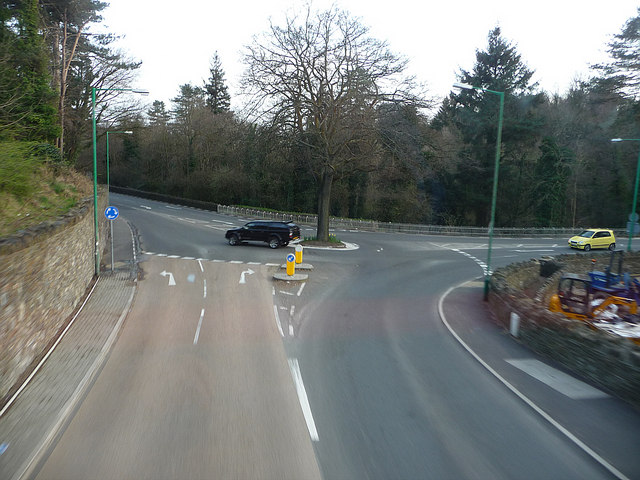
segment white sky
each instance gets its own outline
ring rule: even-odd
[[[607,44],[614,34],[620,33],[626,21],[637,15],[640,0],[541,0],[533,1],[511,0],[385,0],[313,0],[314,9],[327,9],[332,3],[348,11],[370,29],[371,36],[387,42],[391,50],[410,59],[408,72],[427,84],[430,95],[440,99],[448,94],[460,68],[472,70],[477,49],[486,50],[488,32],[498,24],[501,28],[502,36],[515,45],[528,67],[536,72],[534,78],[546,92],[564,94],[575,78],[588,76],[589,65],[607,60]],[[116,45],[133,58],[143,62],[135,87],[151,91],[147,101],[162,100],[170,108],[170,100],[178,94],[179,86],[186,83],[201,86],[208,77],[210,61],[215,51],[219,54],[232,98],[232,107],[237,108],[234,98],[243,68],[241,61],[243,47],[251,43],[252,37],[267,31],[270,18],[279,26],[286,12],[303,9],[303,1],[283,0],[106,0],[111,4],[103,13],[104,22],[110,32],[125,37]]]

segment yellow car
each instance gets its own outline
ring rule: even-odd
[[[588,229],[578,235],[571,237],[568,241],[569,246],[572,248],[581,249],[587,252],[594,248],[606,248],[610,250],[615,250],[615,237],[613,231],[608,229]]]

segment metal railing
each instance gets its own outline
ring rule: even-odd
[[[330,229],[356,230],[376,232],[418,234],[433,235],[488,236],[488,228],[482,227],[447,226],[381,222],[373,220],[362,220],[330,217]],[[242,216],[252,219],[265,219],[283,221],[291,221],[303,225],[317,225],[317,215],[284,213],[250,208],[221,205],[218,205],[217,212],[235,216]],[[494,235],[504,237],[543,237],[570,236],[577,233],[581,228],[494,228]]]

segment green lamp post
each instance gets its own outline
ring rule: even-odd
[[[639,154],[636,171],[635,185],[634,190],[634,194],[631,208],[631,212],[629,216],[629,232],[627,250],[629,252],[631,252],[632,241],[635,224],[637,220],[636,212],[637,208],[638,187],[640,178],[640,154]],[[615,138],[610,140],[612,142],[635,141],[640,141],[640,139],[631,139]]]
[[[453,86],[457,88],[469,90],[476,90],[491,93],[499,96],[499,110],[495,158],[492,195],[490,219],[488,230],[489,238],[487,258],[487,262],[485,271],[484,286],[484,300],[488,300],[489,284],[491,273],[491,258],[495,216],[499,168],[501,149],[501,143],[503,119],[504,101],[504,92],[495,91],[462,83],[454,83]]]
[[[92,134],[93,156],[93,190],[94,222],[94,239],[95,243],[94,247],[95,267],[94,272],[97,277],[100,271],[99,246],[98,208],[97,189],[97,157],[96,112],[96,91],[123,91],[142,94],[146,95],[149,92],[145,91],[127,88],[105,88],[91,87],[92,113]]]

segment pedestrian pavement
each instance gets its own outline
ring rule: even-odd
[[[33,479],[97,377],[108,356],[133,301],[137,283],[137,264],[134,234],[123,218],[113,221],[114,253],[114,268],[112,272],[110,252],[103,259],[104,268],[92,292],[60,341],[37,372],[0,416],[0,480]],[[441,319],[463,348],[496,378],[496,388],[506,389],[527,405],[556,431],[569,439],[617,478],[640,478],[640,461],[637,456],[637,446],[640,442],[640,413],[627,404],[588,384],[583,390],[594,394],[575,398],[534,372],[517,367],[522,364],[547,366],[554,372],[550,377],[561,378],[565,375],[577,382],[582,382],[559,365],[540,357],[513,338],[509,332],[495,323],[483,297],[483,282],[470,281],[451,289],[440,299],[439,310]],[[570,432],[581,432],[575,436]]]
[[[623,479],[640,478],[640,458],[637,453],[640,442],[640,412],[632,406],[582,379],[561,365],[530,350],[508,331],[495,321],[487,302],[483,301],[484,283],[478,279],[461,284],[450,290],[440,299],[439,310],[441,320],[464,349],[478,362],[496,378],[496,387],[514,395],[545,422],[558,434],[574,444],[616,478]]]
[[[34,375],[2,409],[0,420],[0,480],[15,480],[32,478],[72,417],[75,411],[97,377],[105,361],[132,304],[136,289],[137,275],[133,233],[124,219],[113,220],[113,271],[111,271],[111,247],[103,260],[103,270],[81,309],[77,313],[55,347]]]

